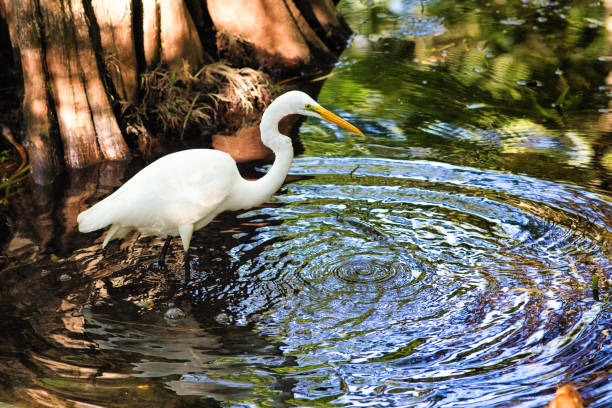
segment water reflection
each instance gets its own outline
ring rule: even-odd
[[[182,280],[180,244],[172,248],[169,271],[155,265],[161,239],[134,235],[122,243],[114,242],[103,252],[97,234],[77,236],[73,219],[86,197],[98,198],[120,182],[103,169],[75,175],[65,183],[62,200],[40,199],[41,215],[19,217],[18,232],[9,243],[10,263],[3,268],[3,360],[11,387],[2,389],[2,400],[53,406],[71,403],[104,404],[126,394],[140,406],[215,404],[222,401],[245,405],[344,405],[367,404],[438,406],[478,400],[492,407],[517,398],[538,406],[546,402],[557,383],[571,380],[604,406],[608,392],[605,372],[612,358],[606,347],[609,306],[592,298],[591,279],[596,275],[605,279],[612,267],[609,255],[612,207],[604,198],[574,186],[518,176],[424,161],[306,158],[295,161],[291,182],[272,204],[240,214],[226,214],[194,238],[194,281],[187,285]],[[52,227],[56,235],[29,228],[36,222]],[[172,319],[167,311],[179,308],[183,317]],[[134,171],[126,168],[110,173],[122,177]],[[20,196],[46,197],[38,189]],[[22,393],[12,396],[15,385]]]
[[[608,13],[602,5],[589,2],[576,4],[511,1],[486,3],[478,1],[460,2],[367,2],[350,1],[341,3],[342,12],[358,31],[356,39],[343,55],[343,59],[322,91],[320,101],[335,108],[342,107],[356,114],[354,120],[366,130],[367,138],[356,142],[347,141],[330,131],[323,135],[307,128],[306,150],[314,155],[338,156],[343,155],[384,157],[402,159],[424,158],[461,165],[523,173],[552,180],[563,180],[608,189],[611,182],[609,160],[610,133],[607,128],[609,63],[599,58],[607,52],[608,32],[603,24]]]
[[[232,291],[230,300],[225,296],[226,286],[236,279],[225,249],[234,242],[232,224],[245,236],[255,227],[248,223],[232,222],[231,214],[212,224],[208,235],[199,239],[200,250],[194,259],[198,280],[190,286],[185,285],[180,264],[181,250],[178,244],[168,259],[176,266],[170,270],[157,268],[156,261],[161,243],[160,239],[133,235],[121,243],[115,242],[102,251],[98,234],[82,235],[76,232],[75,218],[87,198],[97,199],[135,170],[123,167],[118,173],[115,168],[100,168],[72,174],[65,183],[43,190],[32,184],[30,191],[22,191],[15,203],[15,234],[6,245],[7,263],[2,270],[3,295],[0,304],[3,315],[2,358],[7,387],[0,387],[0,400],[47,406],[80,406],[106,404],[114,406],[159,406],[164,404],[187,406],[218,406],[217,400],[260,400],[275,405],[292,386],[271,374],[263,387],[252,387],[264,379],[263,371],[256,368],[257,364],[285,366],[293,361],[283,357],[278,345],[260,336],[247,321],[233,322],[235,314],[226,307],[249,296],[243,290]],[[20,204],[33,198],[41,198],[39,212],[24,214]],[[183,317],[175,321],[170,317],[167,310],[181,308]],[[278,397],[268,395],[269,387],[278,388]],[[211,378],[207,387],[205,378]],[[251,380],[247,374],[252,369]],[[60,200],[53,193],[60,193]]]
[[[501,392],[509,383],[523,391],[531,384],[566,373],[567,367],[558,364],[558,354],[581,333],[579,327],[587,327],[595,350],[606,340],[593,326],[604,312],[588,297],[589,280],[572,274],[574,264],[585,270],[611,270],[603,236],[609,235],[610,206],[596,197],[573,189],[540,181],[431,164],[364,160],[310,160],[301,160],[294,170],[299,174],[320,174],[319,183],[293,185],[281,200],[290,204],[280,210],[286,227],[294,233],[285,243],[269,250],[292,257],[295,272],[279,266],[285,273],[283,279],[309,289],[278,310],[265,330],[287,339],[290,353],[299,355],[305,368],[313,366],[318,374],[332,382],[334,369],[320,370],[319,365],[339,365],[351,391],[339,401],[351,404],[373,401],[427,406],[420,391],[433,381],[437,390],[448,381],[446,392],[436,395],[440,406],[460,400],[458,381],[465,378],[467,390],[475,380]],[[342,273],[371,277],[375,284],[363,279],[338,279],[338,262]],[[385,398],[371,391],[384,385],[389,393]],[[483,397],[474,389],[469,401]],[[351,253],[350,263],[342,264],[345,253]],[[317,394],[309,388],[302,393],[313,397]],[[378,271],[394,276],[388,282]],[[412,391],[419,398],[405,400]],[[307,369],[304,378],[310,378],[315,374]],[[503,401],[507,396],[487,402]]]
[[[13,252],[2,273],[4,294],[0,303],[5,317],[3,361],[12,379],[23,391],[17,400],[53,405],[75,402],[104,404],[125,393],[140,406],[159,404],[217,404],[302,406],[371,404],[433,406],[481,403],[489,407],[519,400],[534,406],[545,404],[558,382],[574,381],[587,396],[605,406],[609,392],[606,377],[612,357],[608,349],[609,305],[592,299],[591,280],[596,275],[605,279],[612,267],[609,255],[612,213],[610,202],[581,188],[527,177],[424,161],[308,158],[297,159],[291,172],[294,179],[270,205],[239,214],[227,214],[194,238],[194,281],[186,285],[182,278],[180,245],[175,246],[169,258],[170,270],[158,268],[155,261],[162,240],[134,235],[124,242],[114,242],[103,252],[97,235],[76,236],[73,219],[55,226],[57,241],[35,231],[21,237],[48,251]],[[82,174],[67,183],[61,207],[45,208],[43,219],[56,220],[55,214],[76,214],[86,195],[96,198],[116,182],[100,183],[97,171],[86,177]],[[3,389],[2,400],[15,401],[10,388]],[[179,307],[183,318],[173,319],[167,311]],[[86,187],[80,195],[72,188],[77,182]],[[62,248],[80,248],[65,256]]]
[[[609,171],[605,157],[609,152],[609,77],[601,42],[608,39],[601,6],[532,2],[376,2],[367,8],[360,2],[345,2],[344,13],[360,32],[325,87],[320,102],[339,111],[366,130],[367,137],[347,137],[336,129],[309,122],[301,128],[307,156],[295,161],[289,182],[269,204],[243,213],[225,214],[193,237],[192,282],[183,282],[181,245],[171,247],[167,270],[156,265],[161,239],[135,235],[101,249],[102,234],[78,234],[75,229],[77,212],[110,193],[135,171],[135,167],[111,166],[75,172],[51,187],[27,186],[13,199],[0,240],[4,253],[0,259],[1,365],[0,401],[24,405],[59,406],[364,406],[458,407],[545,406],[560,383],[574,382],[591,408],[611,405],[610,291],[612,220]]]

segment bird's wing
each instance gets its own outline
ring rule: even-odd
[[[113,194],[94,206],[92,210],[99,206],[104,208],[105,224],[119,224],[124,227],[133,227],[145,232],[160,235],[177,235],[179,225],[195,224],[202,219],[213,216],[223,210],[222,204],[231,192],[234,184],[240,176],[233,160],[229,155],[218,151],[203,149],[196,149],[174,153],[164,157],[153,163],[138,173]]]

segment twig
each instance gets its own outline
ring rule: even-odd
[[[11,145],[17,150],[19,154],[21,159],[21,163],[16,172],[18,173],[26,166],[27,162],[27,155],[25,150],[22,145],[18,144],[15,140],[10,128],[4,125],[0,125],[2,128],[2,134]]]

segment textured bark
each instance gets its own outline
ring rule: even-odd
[[[41,4],[42,21],[46,31],[46,60],[49,73],[52,92],[56,108],[58,124],[64,147],[64,155],[66,163],[69,167],[84,167],[100,161],[103,157],[113,161],[125,159],[130,155],[109,102],[105,87],[102,82],[91,40],[89,36],[88,24],[82,0],[61,1],[57,2],[48,1]]]
[[[207,0],[207,4],[210,17],[217,31],[217,45],[220,56],[235,63],[263,69],[277,79],[314,70],[323,66],[331,66],[344,48],[351,31],[336,10],[331,0],[252,0],[247,2],[236,0]]]
[[[13,44],[13,48],[18,50],[24,77],[24,92],[23,107],[25,126],[25,146],[28,152],[30,164],[35,182],[42,184],[49,183],[60,169],[58,139],[53,135],[50,118],[51,114],[46,84],[45,64],[39,28],[35,23],[38,13],[34,0],[12,0],[4,3],[7,14],[7,19]],[[31,22],[18,24],[17,22]]]
[[[265,160],[269,161],[274,159],[274,153],[261,142],[260,130],[258,125],[245,127],[230,135],[220,133],[213,135],[212,144],[213,148],[230,154],[236,162],[241,163]],[[288,135],[292,135],[294,148],[299,153],[303,153],[303,147],[296,135],[299,125],[303,119],[298,115],[291,115],[282,119],[279,125],[279,131],[283,134]]]
[[[129,158],[129,152],[111,106],[106,88],[103,83],[93,43],[90,36],[90,18],[87,14],[82,0],[61,1],[41,0],[4,0],[11,35],[12,44],[17,49],[24,80],[24,92],[23,113],[25,125],[25,142],[29,155],[34,181],[42,184],[50,182],[60,169],[59,152],[63,151],[65,164],[71,167],[83,167],[104,159],[121,160]],[[119,76],[117,83],[127,82],[124,76]],[[134,76],[131,84],[124,88],[135,87],[136,81]],[[57,145],[60,138],[63,150]]]
[[[8,0],[0,0],[0,13],[7,21],[15,57],[22,70],[24,83],[23,117],[25,125],[25,140],[34,179],[39,183],[48,183],[61,168],[61,155],[66,167],[79,168],[104,160],[125,160],[130,154],[121,126],[124,122],[118,115],[131,108],[131,115],[147,115],[158,106],[134,113],[134,109],[150,106],[140,100],[151,90],[142,88],[141,76],[149,70],[187,70],[193,73],[206,63],[225,58],[235,68],[247,66],[265,71],[278,81],[297,74],[319,74],[332,67],[351,32],[335,9],[334,0]],[[263,147],[253,130],[244,130],[253,125],[252,119],[234,125],[233,129],[243,127],[240,137],[222,142],[224,150],[234,151],[238,159],[247,160],[269,158],[271,153]],[[159,135],[143,126],[142,121],[129,128],[135,145],[141,143],[139,133],[153,136],[141,138],[147,143]],[[170,118],[169,122],[183,124],[188,118]],[[185,103],[195,103],[196,97],[185,98]],[[204,141],[211,143],[212,129]],[[318,89],[310,88],[314,97]],[[186,83],[178,81],[177,87]]]
[[[162,53],[162,61],[172,68],[180,68],[185,61],[192,71],[196,71],[199,66],[204,62],[204,52],[202,44],[199,38],[197,29],[184,1],[170,0],[159,0]]]
[[[293,0],[312,28],[337,58],[344,49],[347,39],[352,33],[350,28],[343,19],[335,7],[335,2],[328,0]]]
[[[51,89],[56,109],[58,124],[64,147],[65,159],[68,166],[73,167],[82,167],[100,160],[101,156],[95,137],[95,132],[91,118],[87,101],[84,82],[80,76],[77,51],[77,39],[74,25],[69,24],[71,19],[75,19],[76,25],[85,23],[76,19],[83,18],[83,12],[72,17],[72,11],[63,1],[60,5],[49,3],[41,4],[42,21],[46,31],[46,62],[49,72]]]
[[[207,3],[210,16],[219,33],[223,34],[227,33],[246,41],[254,47],[257,60],[260,66],[269,67],[271,59],[276,65],[295,70],[311,62],[311,53],[305,38],[295,26],[292,15],[284,1],[269,0],[234,1],[220,0],[208,0]]]
[[[322,39],[318,37],[316,33],[297,6],[293,0],[285,0],[285,3],[295,22],[297,29],[307,43],[311,45],[310,48],[318,49],[318,54],[325,57],[327,60],[334,61],[335,59],[331,50],[327,46]]]
[[[93,0],[91,3],[95,14],[96,24],[99,30],[105,65],[119,97],[131,103],[136,101],[138,90],[138,69],[132,21],[132,0],[114,0],[113,4],[105,0]]]
[[[157,65],[160,60],[160,48],[161,44],[160,35],[160,12],[158,2],[157,0],[142,0],[143,11],[143,41],[144,55],[147,68],[151,68]]]

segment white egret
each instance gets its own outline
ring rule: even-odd
[[[162,157],[141,170],[112,194],[78,215],[79,231],[86,233],[111,225],[101,246],[105,247],[113,238],[121,238],[129,231],[135,229],[143,233],[167,237],[159,260],[162,264],[171,237],[180,235],[187,260],[192,233],[206,225],[222,211],[247,209],[265,202],[280,188],[290,168],[293,157],[292,140],[278,131],[278,123],[285,115],[298,114],[316,117],[333,123],[358,134],[364,135],[359,129],[322,107],[304,92],[290,91],[276,98],[265,111],[260,124],[261,141],[275,153],[275,159],[267,174],[258,180],[250,181],[241,177],[235,162],[228,153],[210,149],[196,149],[181,151]]]

